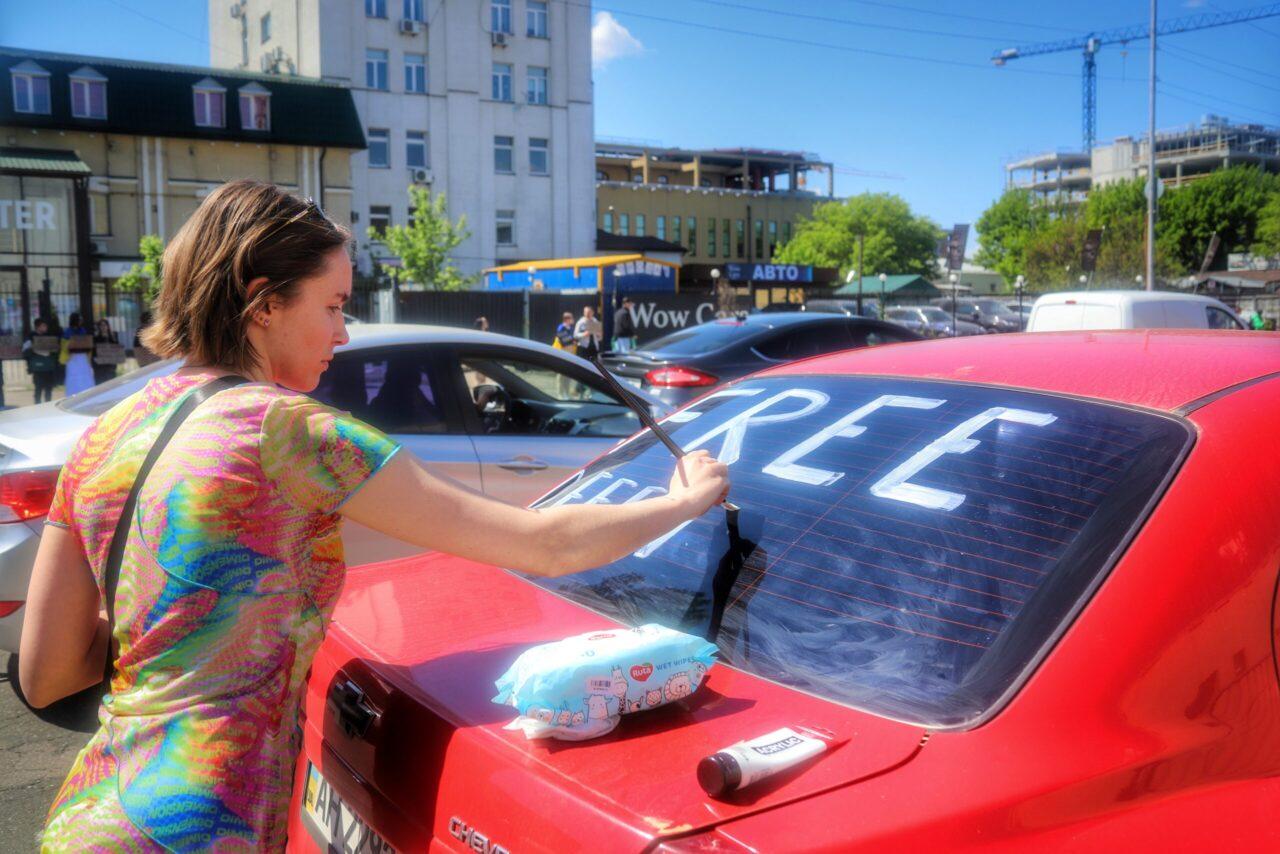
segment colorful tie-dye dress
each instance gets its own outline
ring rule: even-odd
[[[77,758],[51,809],[41,844],[54,851],[269,851],[284,848],[293,767],[299,747],[298,714],[306,674],[342,586],[345,572],[337,508],[399,449],[394,442],[366,425],[299,395],[265,384],[250,384],[223,391],[203,403],[179,429],[144,483],[124,554],[116,602],[117,673],[100,710],[101,727]],[[131,483],[164,423],[182,398],[212,375],[161,377],[99,418],[82,437],[63,470],[48,523],[67,527],[82,543],[101,591],[108,546]]]

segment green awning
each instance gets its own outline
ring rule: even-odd
[[[69,177],[90,176],[91,170],[73,151],[9,147],[0,147],[0,174],[12,174]]]

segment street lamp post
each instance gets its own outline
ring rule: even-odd
[[[880,295],[879,316],[882,321],[885,317],[885,289],[887,278],[887,274],[881,272],[878,277],[880,282]]]
[[[1139,288],[1141,288],[1144,280],[1143,274],[1139,274],[1135,276],[1135,281]]]
[[[1079,281],[1082,287],[1087,289],[1088,277],[1086,274],[1081,274],[1079,277]]]
[[[951,272],[948,277],[951,287],[952,328],[954,334],[958,335],[958,331],[956,317],[957,310],[958,292],[957,286],[958,280],[958,276],[955,272]]]
[[[858,288],[856,296],[857,313],[861,316],[862,312],[862,284],[859,270],[850,270],[846,276],[846,284],[852,285],[856,279],[858,283]]]
[[[1025,277],[1021,274],[1016,277],[1015,283],[1015,287],[1018,297],[1018,308],[1020,318],[1024,319],[1022,311],[1023,305],[1023,293],[1025,285]]]

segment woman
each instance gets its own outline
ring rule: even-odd
[[[33,334],[24,341],[23,353],[34,386],[34,403],[50,402],[57,379],[58,360],[57,339],[52,334],[45,318],[38,318],[34,324]]]
[[[164,284],[143,343],[157,355],[185,359],[178,373],[158,379],[99,418],[82,437],[62,473],[33,571],[19,661],[21,685],[29,702],[40,707],[98,682],[109,645],[103,607],[103,570],[111,536],[140,463],[173,410],[188,393],[223,375],[239,374],[251,382],[215,393],[181,425],[147,477],[130,520],[114,605],[115,676],[100,711],[101,727],[78,757],[49,814],[42,842],[49,850],[278,850],[283,848],[304,679],[344,580],[340,522],[345,517],[413,544],[540,575],[561,575],[610,562],[712,507],[727,490],[726,469],[703,453],[684,458],[664,497],[617,506],[566,506],[534,511],[502,504],[432,474],[382,433],[299,394],[313,389],[346,335],[342,308],[352,289],[347,233],[318,210],[270,185],[239,180],[212,192],[165,249]]]
[[[102,350],[101,345],[119,345],[118,335],[111,328],[109,322],[105,319],[99,319],[96,324],[96,329],[93,339],[93,372],[95,385],[103,383],[115,377],[117,373],[117,364],[114,362],[102,361],[108,357]]]
[[[88,328],[83,326],[80,313],[74,311],[69,317],[68,325],[62,334],[64,339],[63,346],[65,358],[66,374],[65,378],[66,394],[69,396],[93,387],[95,383],[90,357],[93,349],[92,340],[92,333]]]

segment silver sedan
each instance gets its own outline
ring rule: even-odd
[[[496,334],[444,327],[361,324],[350,327],[350,343],[339,350],[312,396],[389,433],[433,469],[487,494],[515,504],[527,504],[641,427],[635,414],[618,398],[587,362],[543,344]],[[0,650],[17,651],[28,582],[44,520],[60,468],[77,440],[93,419],[144,386],[147,381],[178,369],[177,361],[158,362],[62,401],[0,412]],[[414,548],[349,522],[343,530],[348,562],[353,565],[412,554]],[[636,392],[659,418],[671,408],[644,392]]]

